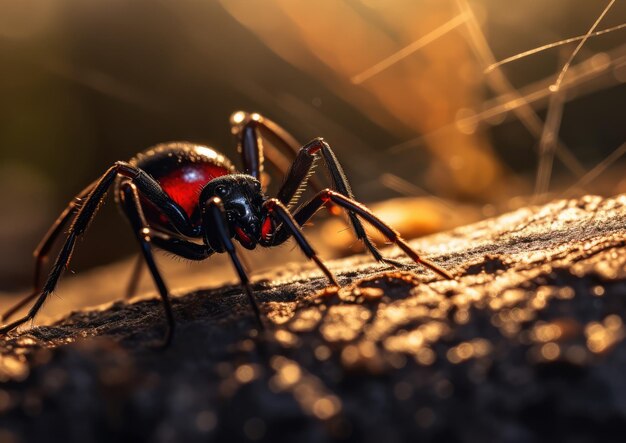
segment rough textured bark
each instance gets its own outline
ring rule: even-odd
[[[27,329],[0,341],[0,441],[105,441],[115,438],[141,441],[272,440],[299,441],[354,440],[370,442],[417,441],[518,441],[541,440],[572,441],[623,440],[626,418],[626,352],[623,321],[626,314],[626,195],[610,199],[595,197],[557,201],[541,207],[523,209],[499,217],[412,242],[418,250],[456,275],[456,281],[443,281],[419,267],[394,272],[359,255],[330,263],[343,287],[339,292],[325,289],[326,282],[315,268],[287,269],[254,283],[256,295],[267,317],[268,332],[263,340],[248,336],[254,322],[244,294],[235,286],[192,292],[173,300],[178,327],[174,343],[167,350],[155,350],[149,345],[161,337],[165,325],[159,301],[116,302],[96,310],[75,312],[53,325]],[[393,247],[387,254],[405,260]]]

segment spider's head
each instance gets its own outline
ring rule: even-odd
[[[236,238],[246,249],[254,249],[261,237],[261,224],[265,214],[263,203],[265,199],[260,182],[252,176],[241,174],[230,174],[212,180],[203,188],[200,198],[200,202],[205,205],[215,197],[220,199],[225,210],[230,238]],[[209,245],[218,252],[224,252],[219,236],[218,230],[212,217],[205,210],[204,221],[205,229],[205,236]]]

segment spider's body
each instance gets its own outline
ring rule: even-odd
[[[361,219],[365,220],[404,251],[413,261],[424,265],[445,278],[453,278],[444,270],[422,258],[389,226],[355,200],[344,173],[330,146],[318,137],[299,149],[297,142],[281,127],[259,115],[237,112],[231,119],[233,132],[238,138],[243,167],[240,173],[228,158],[212,148],[183,142],[161,144],[139,154],[127,162],[117,162],[78,195],[58,218],[35,251],[36,258],[34,292],[3,314],[5,321],[31,300],[37,299],[26,315],[0,328],[0,334],[8,332],[34,317],[56,285],[63,271],[68,265],[77,240],[86,230],[111,186],[115,183],[115,193],[119,204],[131,225],[141,248],[142,254],[163,301],[168,321],[167,343],[171,338],[174,324],[168,289],[154,260],[152,249],[153,245],[189,260],[203,260],[216,253],[228,253],[262,329],[263,323],[247,274],[240,261],[233,243],[233,238],[247,249],[276,246],[293,237],[304,254],[314,261],[333,285],[338,284],[334,276],[319,258],[300,229],[324,205],[333,204],[346,210],[356,235],[362,241],[376,260],[396,265],[400,263],[383,257],[366,235]],[[317,156],[322,157],[331,177],[333,189],[320,190],[310,201],[298,206],[301,192],[307,184]],[[264,159],[286,174],[274,199],[266,195],[262,184]],[[42,267],[52,246],[71,220],[66,239],[44,284],[40,282]],[[263,139],[268,139],[294,157],[291,162],[279,149],[263,149]],[[137,266],[132,280],[136,282],[141,268]]]
[[[130,160],[129,164],[133,165],[150,175],[171,199],[186,214],[193,229],[186,234],[189,238],[201,238],[207,234],[207,238],[211,241],[211,233],[204,233],[202,227],[202,204],[212,197],[219,197],[223,204],[228,223],[230,238],[236,238],[246,249],[253,249],[261,239],[261,222],[267,215],[262,203],[267,199],[262,191],[260,182],[253,177],[239,172],[227,157],[210,147],[184,142],[173,142],[156,146],[145,151]],[[169,221],[150,200],[140,196],[146,220],[151,227],[159,228],[175,234],[179,234]],[[223,252],[221,243],[217,240],[207,242],[215,252]],[[118,196],[121,184],[127,182],[129,178],[119,177],[116,186]],[[265,233],[269,235],[270,223],[266,218]]]
[[[159,145],[144,151],[129,160],[130,164],[144,171],[156,180],[167,195],[184,210],[194,227],[200,225],[200,215],[198,205],[200,194],[205,185],[215,178],[234,173],[236,172],[234,165],[228,158],[211,148],[184,142],[173,142]],[[144,210],[151,226],[157,226],[169,229],[167,218],[158,214],[158,208],[151,207],[150,203],[144,197],[141,203],[151,210]],[[117,190],[123,180],[121,177],[117,182]]]

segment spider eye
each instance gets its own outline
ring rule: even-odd
[[[260,192],[262,188],[260,182],[256,181],[253,182],[253,187],[256,192]]]
[[[226,186],[222,185],[218,185],[215,189],[215,194],[219,197],[224,197],[228,194],[228,190]]]

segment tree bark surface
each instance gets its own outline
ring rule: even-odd
[[[279,269],[253,281],[255,295],[265,316],[266,332],[263,337],[250,337],[255,323],[245,295],[237,285],[190,292],[172,300],[177,326],[173,344],[163,351],[152,347],[164,334],[164,315],[158,299],[111,303],[95,309],[77,311],[51,325],[24,329],[0,340],[0,441],[142,441],[173,442],[257,440],[315,442],[327,440],[377,442],[426,441],[622,441],[626,423],[626,355],[624,319],[626,314],[626,195],[608,199],[592,196],[521,209],[502,216],[411,242],[412,246],[455,276],[455,281],[444,281],[422,267],[414,267],[396,247],[384,252],[408,265],[396,271],[360,255],[328,263],[343,287],[339,291],[330,289],[320,272],[312,265]]]

